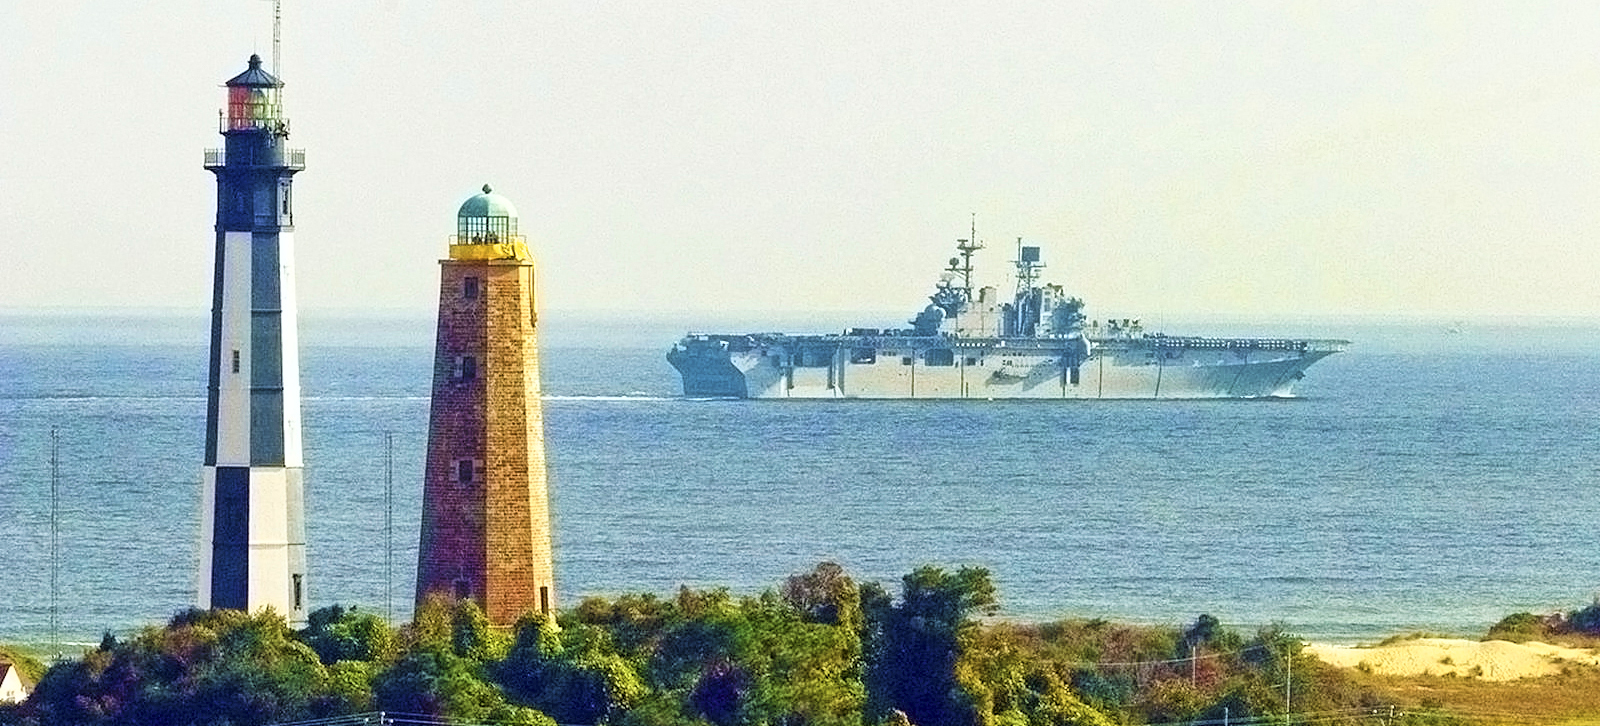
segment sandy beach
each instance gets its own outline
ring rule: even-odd
[[[1497,681],[1504,681],[1560,674],[1563,664],[1574,663],[1600,666],[1600,656],[1595,650],[1570,648],[1537,642],[1515,643],[1498,640],[1488,641],[1436,638],[1420,638],[1379,646],[1346,646],[1311,643],[1305,650],[1323,661],[1339,667],[1359,668],[1382,675],[1449,675]]]

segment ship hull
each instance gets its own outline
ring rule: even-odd
[[[1090,341],[1090,345],[1035,339],[860,338],[849,336],[789,336],[768,334],[745,336],[691,335],[679,343],[667,357],[682,376],[685,397],[719,398],[990,399],[1171,399],[1291,397],[1307,366],[1343,348],[1343,341],[1182,338],[1157,337]]]

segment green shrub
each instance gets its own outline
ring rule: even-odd
[[[1517,642],[1546,639],[1551,635],[1550,624],[1546,618],[1526,612],[1520,612],[1505,617],[1489,629],[1487,638]]]

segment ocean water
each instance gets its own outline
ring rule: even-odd
[[[718,586],[753,595],[826,559],[894,589],[899,576],[922,564],[987,566],[999,586],[1004,618],[1095,617],[1183,625],[1205,612],[1243,629],[1275,621],[1312,640],[1357,641],[1417,630],[1475,635],[1509,612],[1568,609],[1588,604],[1600,588],[1600,426],[1600,326],[1576,324],[1356,324],[1254,329],[1260,333],[1334,335],[1356,341],[1349,351],[1316,364],[1291,400],[1047,402],[696,401],[682,399],[664,353],[685,326],[665,320],[564,319],[546,313],[543,353],[546,429],[557,537],[558,595],[568,607],[584,596]],[[204,412],[205,320],[190,315],[11,312],[0,321],[0,642],[50,642],[50,431],[59,435],[59,633],[72,644],[162,621],[193,601]],[[304,317],[302,353],[311,601],[352,604],[403,620],[410,615],[428,404],[432,322],[423,315]]]

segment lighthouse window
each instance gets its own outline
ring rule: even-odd
[[[539,590],[540,608],[541,614],[549,614],[549,599],[548,586],[540,586]]]
[[[303,609],[303,574],[295,574],[292,576],[293,582],[293,610],[299,610]]]
[[[460,380],[471,380],[477,378],[477,369],[475,356],[459,356],[454,359],[454,363],[452,373],[453,377]]]
[[[463,283],[463,299],[473,300],[479,298],[479,278],[475,276],[469,276],[464,278]]]
[[[239,350],[236,349],[231,351],[231,367],[232,373],[238,374],[241,369],[241,356]]]
[[[470,459],[462,459],[457,461],[457,483],[464,485],[468,485],[472,483],[474,479],[474,461]]]

